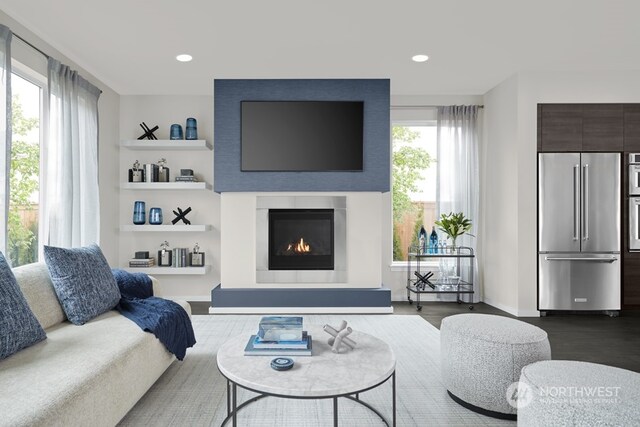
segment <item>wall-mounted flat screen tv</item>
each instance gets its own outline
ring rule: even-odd
[[[363,101],[241,101],[241,171],[363,171]]]

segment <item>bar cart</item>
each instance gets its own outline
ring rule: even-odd
[[[408,251],[407,286],[406,284],[408,302],[413,305],[412,294],[415,295],[417,312],[422,310],[420,298],[421,294],[456,294],[456,302],[460,304],[464,303],[469,304],[469,310],[473,310],[474,278],[474,261],[475,255],[473,249],[469,247],[460,246],[453,249],[446,249],[437,253],[427,253],[416,245],[411,245]],[[434,272],[432,266],[426,266],[425,261],[437,258],[439,265]],[[462,301],[463,295],[469,295],[469,302]]]

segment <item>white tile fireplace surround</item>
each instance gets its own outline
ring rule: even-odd
[[[269,283],[273,284],[288,283],[347,283],[346,246],[346,196],[258,196],[256,203],[256,283]],[[269,213],[270,209],[328,209],[333,211],[333,269],[329,270],[311,269],[307,270],[269,269]]]
[[[377,192],[313,193],[268,193],[226,192],[221,194],[221,286],[226,289],[233,288],[354,288],[380,288],[382,283],[382,194]],[[297,208],[314,209],[329,208],[334,209],[335,258],[333,271],[269,271],[266,262],[268,226],[267,214],[269,208]]]

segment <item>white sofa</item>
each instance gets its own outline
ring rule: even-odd
[[[175,359],[153,335],[142,331],[137,325],[114,310],[101,315],[81,326],[76,326],[67,321],[55,293],[45,263],[36,263],[14,269],[14,274],[32,310],[46,332],[47,339],[0,361],[0,426],[112,426],[117,424],[163,373]],[[185,308],[190,315],[190,305],[185,302],[178,302]],[[154,295],[157,290],[157,282],[154,278]]]

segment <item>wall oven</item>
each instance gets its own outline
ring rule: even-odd
[[[629,251],[640,251],[640,153],[629,153],[628,178],[628,191],[629,243]]]
[[[631,196],[640,196],[640,153],[629,153],[628,179],[629,184],[628,193]]]

